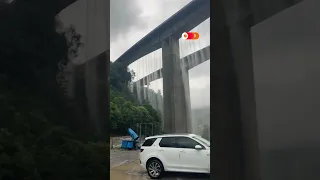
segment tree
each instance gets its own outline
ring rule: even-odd
[[[144,104],[143,107],[146,108],[146,109],[149,113],[154,119],[154,122],[160,124],[161,124],[161,120],[160,113],[156,110],[149,104]]]
[[[129,83],[132,81],[133,75],[131,72],[129,72],[127,67],[122,65],[122,64],[117,62],[113,62],[110,66],[110,83],[116,90],[120,91],[127,90],[128,86],[128,82]]]
[[[110,66],[110,84],[111,88],[110,92],[110,96],[111,101],[110,106],[110,117],[112,117],[111,124],[111,129],[113,134],[127,135],[127,129],[130,128],[136,127],[136,124],[141,123],[152,123],[159,126],[154,127],[156,132],[161,131],[155,128],[160,128],[161,121],[160,114],[149,104],[139,105],[137,100],[135,96],[131,93],[129,88],[129,84],[132,80],[135,74],[133,71],[129,71],[127,67],[117,62],[113,62]],[[151,126],[147,133],[151,136]]]
[[[119,123],[120,122],[122,121],[122,117],[121,110],[112,102],[110,102],[110,125],[111,131],[117,131]]]

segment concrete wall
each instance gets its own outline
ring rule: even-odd
[[[319,49],[320,45],[320,26],[318,18],[320,14],[319,10],[320,6],[320,2],[315,0],[307,0],[276,15],[257,25],[252,28],[252,38],[257,114],[259,138],[259,144],[261,159],[261,180],[313,180],[320,179],[320,120],[320,86],[319,82],[320,76],[320,53]]]
[[[108,49],[109,49],[109,13],[110,11],[108,6],[110,2],[103,0],[79,0],[62,11],[59,15],[61,20],[65,26],[73,25],[76,27],[76,31],[82,35],[82,42],[84,43],[84,47],[81,49],[80,54],[74,61],[76,64],[80,64],[93,58]]]
[[[73,85],[73,91],[74,97],[76,101],[81,107],[82,113],[88,117],[90,126],[87,128],[92,128],[98,136],[102,135],[105,139],[108,133],[107,131],[108,127],[107,122],[109,118],[109,84],[107,79],[109,72],[109,60],[107,54],[104,52],[96,57],[80,65],[74,66],[74,77],[72,85]]]
[[[104,0],[79,0],[68,7],[58,15],[66,28],[70,25],[74,25],[77,33],[81,34],[84,46],[80,49],[78,57],[72,60],[68,67],[68,75],[69,85],[68,89],[70,98],[75,98],[77,103],[82,105],[81,106],[83,113],[87,115],[90,121],[89,123],[97,135],[107,141],[108,128],[107,121],[109,117],[109,98],[108,94],[109,86],[108,78],[109,70],[109,17],[110,11],[109,6],[109,2]]]
[[[103,0],[78,0],[73,4],[68,7],[62,11],[59,15],[60,20],[63,22],[64,28],[74,24],[77,33],[81,34],[82,37],[81,42],[85,45],[80,48],[78,57],[72,60],[72,62],[68,64],[68,69],[66,69],[67,78],[69,82],[68,91],[69,97],[74,97],[75,82],[72,81],[77,78],[73,77],[76,74],[74,73],[76,66],[82,64],[95,58],[102,53],[110,49],[109,42],[109,15],[110,11],[109,6],[108,8],[109,3]],[[92,76],[92,73],[84,73],[87,75]],[[87,71],[91,69],[87,67]],[[87,79],[91,79],[88,76]],[[109,61],[109,59],[106,60]]]

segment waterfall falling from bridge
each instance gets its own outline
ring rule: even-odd
[[[163,121],[163,114],[164,110],[163,105],[163,74],[162,67],[163,69],[162,60],[162,48],[148,54],[129,65],[129,69],[133,71],[135,74],[133,81],[130,87],[132,91],[136,96],[140,104],[148,103],[161,114]],[[206,68],[210,68],[210,18],[209,18],[203,22],[193,29],[191,32],[197,32],[200,34],[200,38],[197,40],[185,40],[181,38],[179,40],[179,52],[181,61],[180,68],[186,70],[182,70],[183,84],[184,88],[189,91],[189,75],[188,71],[193,68],[197,70],[196,66],[201,64],[207,66]],[[191,116],[192,133],[201,134],[198,130],[202,131],[197,122],[198,117]],[[190,93],[192,94],[192,86],[189,92],[185,94],[189,97],[186,97],[187,102],[191,103],[191,108],[188,110],[191,115],[193,106],[193,100],[195,99],[190,99]],[[203,98],[210,99],[210,95],[208,92],[207,94],[203,94]],[[209,124],[210,119],[206,120]],[[207,74],[208,78],[211,74]],[[210,80],[209,78],[206,79]]]

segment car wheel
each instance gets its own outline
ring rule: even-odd
[[[153,160],[150,160],[150,162],[148,162],[147,166],[147,170],[148,174],[151,178],[152,179],[159,179],[163,176],[164,172],[164,169],[162,164],[159,160],[155,159],[151,159]]]

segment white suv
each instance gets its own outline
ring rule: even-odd
[[[176,172],[206,173],[210,173],[210,143],[208,140],[204,139],[199,136],[192,134],[167,134],[163,135],[160,135],[148,137],[141,147],[140,158],[140,165],[147,170],[149,176],[153,179],[158,179],[162,177],[165,171]]]

